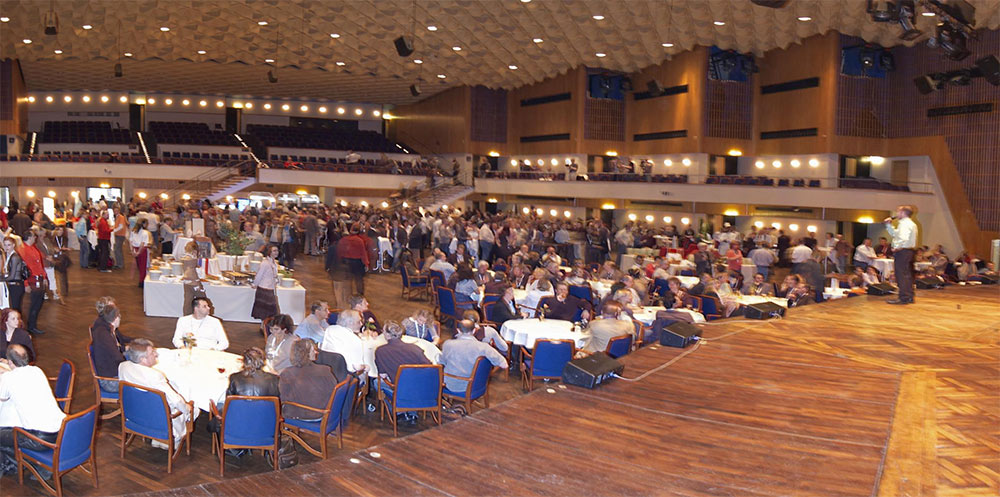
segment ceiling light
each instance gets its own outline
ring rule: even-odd
[[[275,61],[275,60],[271,58],[267,58],[266,60],[265,58],[265,63],[274,63]]]
[[[300,106],[300,111],[303,112],[307,112],[309,111],[309,107],[307,105],[304,105]]]
[[[363,112],[363,110],[359,108],[356,108],[354,112],[356,116],[361,116]]]
[[[58,55],[63,53],[63,50],[59,49],[55,49],[54,52],[54,54]]]
[[[814,158],[812,159],[810,159],[809,162],[810,167],[811,167],[815,168],[819,166],[819,160]]]
[[[788,225],[788,228],[792,231],[798,231],[799,227],[799,225],[794,223],[792,223]]]
[[[376,117],[380,117],[382,113],[378,110],[374,110],[373,113],[374,116]]]
[[[730,149],[727,153],[727,155],[731,156],[735,156],[737,157],[742,156],[742,151],[738,149]]]
[[[35,192],[32,190],[28,190],[27,189],[26,194],[29,198],[33,198],[35,196]]]
[[[199,50],[196,52],[200,55],[205,55],[207,52],[204,50]]]
[[[209,103],[205,100],[201,100],[199,103],[200,106],[202,107],[206,107],[208,104]]]
[[[159,28],[161,32],[169,32],[170,30],[170,28],[164,26]]]
[[[82,97],[82,101],[86,103],[89,102],[90,102],[91,98],[90,96],[86,96],[86,95]]]
[[[517,70],[518,68],[518,66],[514,65],[510,65],[507,67],[511,70]]]
[[[664,165],[667,167],[671,167],[672,165],[673,164],[671,159],[665,159],[664,161]]]
[[[598,57],[601,58],[606,56],[606,54],[604,53],[599,52],[594,54]]]
[[[796,19],[803,22],[811,21],[812,19],[811,17],[807,16],[801,16]]]
[[[530,0],[519,0],[523,3],[529,3],[532,1]],[[5,20],[4,22],[6,22]]]
[[[5,22],[3,23],[9,22],[10,18],[5,16],[4,17],[0,17],[0,22]]]
[[[133,55],[133,53],[129,52],[125,52],[122,54],[126,57],[132,57]]]
[[[782,162],[779,160],[775,160],[772,162],[772,166],[776,168],[781,168],[782,166]]]
[[[167,105],[172,105],[173,101],[172,99],[168,98],[163,102]]]
[[[109,101],[109,97],[106,95],[104,95],[100,97],[100,101],[103,103],[107,103]]]
[[[344,107],[338,107],[336,110],[338,114],[344,114],[346,111]]]
[[[683,225],[687,225],[690,224],[690,219],[687,217],[683,217],[682,216],[681,221]]]
[[[921,15],[927,17],[934,17],[936,14],[934,12],[924,11],[926,12],[922,12]],[[1,21],[3,19],[1,18],[0,18]]]
[[[564,214],[564,217],[569,218],[573,217],[571,211],[567,210],[565,210],[563,214]]]
[[[762,221],[757,221],[753,224],[756,228],[760,229],[763,228],[764,224]]]
[[[288,104],[283,104],[281,108],[282,108],[283,111],[287,111],[290,110],[290,105]]]
[[[553,157],[550,161],[550,163],[553,167],[554,166],[558,165],[558,159],[554,158]]]
[[[721,21],[714,21],[713,24],[717,26],[724,26],[725,24],[725,22]]]
[[[778,222],[773,222],[771,225],[772,228],[780,230],[782,225]]]
[[[72,96],[67,95],[63,97],[64,102],[69,103],[72,101]]]
[[[601,21],[599,20],[603,20],[606,18],[602,15],[595,15],[591,17],[595,20]]]
[[[533,38],[533,40],[532,41],[537,44],[538,43],[542,43],[544,40],[541,38]]]
[[[264,26],[268,25],[268,22],[266,21],[259,21],[256,23],[260,26]]]
[[[683,166],[688,167],[692,164],[692,161],[688,158],[683,158],[682,161]]]
[[[248,109],[252,109],[253,108],[253,104],[249,102],[244,104],[244,108]]]
[[[270,110],[272,107],[270,103],[265,103],[263,107],[264,107],[265,110]]]
[[[428,26],[427,27],[428,30],[434,32],[432,31],[437,31],[438,28],[436,26],[432,25]]]
[[[22,40],[24,44],[31,44],[32,42],[32,40],[30,39],[24,39]]]
[[[143,98],[137,98],[135,103],[141,105],[142,105],[146,104],[146,100]]]
[[[340,34],[336,33],[332,33],[331,32],[330,37],[336,39],[340,37]]]
[[[190,104],[190,100],[188,99],[183,99],[181,102],[183,106],[187,106]]]
[[[437,77],[441,79],[445,79],[446,77],[446,75],[442,74],[438,74]]]
[[[27,100],[29,103],[33,103],[36,101],[36,97],[32,96],[29,96],[27,99]]]
[[[666,48],[670,48],[674,46],[674,45],[675,44],[667,42],[669,43],[662,43],[662,46]]]
[[[799,160],[798,159],[794,159],[790,161],[790,163],[791,167],[795,168],[799,168],[801,164]]]
[[[814,225],[808,225],[806,229],[808,232],[813,233],[817,232],[817,227]]]
[[[724,215],[727,216],[738,216],[740,212],[736,209],[728,209],[724,211]]]
[[[672,222],[672,217],[668,216],[664,216],[666,217],[663,217],[663,221],[668,224]]]
[[[558,215],[558,210],[556,209],[550,209],[550,215],[554,217]]]
[[[88,24],[82,25],[82,27],[85,30],[89,30],[93,28],[93,26]]]
[[[463,49],[459,46],[453,46],[452,49],[457,52],[457,51],[461,51]]]
[[[412,61],[416,64],[421,64],[424,62],[420,59],[415,59]]]
[[[336,64],[337,66],[341,66],[341,67],[346,65],[346,63],[342,61],[337,61]]]
[[[652,223],[654,219],[654,216],[652,215],[646,215],[645,218],[646,222]]]
[[[51,96],[46,96],[45,101],[46,99],[46,102],[50,103],[54,101],[54,98]]]
[[[128,101],[128,97],[126,96],[121,96],[119,99],[120,102],[123,103],[127,103]]]
[[[151,98],[149,98],[148,100],[147,98],[147,103],[150,104],[155,104],[155,99]]]
[[[318,109],[320,113],[325,113],[327,112],[327,108],[324,106],[322,106],[318,108]]]
[[[217,101],[216,104],[216,106],[220,108],[224,106],[225,105],[223,101]]]

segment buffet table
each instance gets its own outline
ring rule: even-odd
[[[205,291],[215,310],[214,316],[225,321],[258,323],[260,321],[250,317],[256,290],[248,285],[233,285],[221,282],[203,282]],[[162,277],[155,282],[148,277],[144,282],[143,294],[144,300],[144,312],[146,316],[161,317],[181,317],[183,312],[184,286],[179,277]],[[280,312],[290,315],[296,325],[305,317],[305,288],[297,283],[292,287],[278,287],[277,292]]]
[[[180,235],[177,235],[174,242],[173,249],[173,253],[174,259],[179,260],[185,255],[185,248],[188,243],[195,240],[193,238]],[[216,257],[217,253],[216,249],[212,243],[211,246],[211,256],[212,258]]]

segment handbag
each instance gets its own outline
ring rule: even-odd
[[[290,437],[282,436],[280,438],[278,454],[278,469],[286,469],[297,465],[299,462],[296,446]],[[269,456],[267,459],[270,465],[272,464],[272,460]],[[266,451],[264,455],[269,455],[270,451]]]
[[[70,263],[69,259],[65,253],[60,251],[56,253],[53,257],[53,270],[60,272],[66,272],[68,267]]]

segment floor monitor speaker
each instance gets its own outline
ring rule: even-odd
[[[702,329],[690,323],[679,321],[666,326],[662,331],[660,337],[660,345],[682,348],[686,347],[698,339],[701,335]]]
[[[784,316],[787,309],[786,308],[772,302],[761,302],[763,303],[751,304],[744,307],[744,317],[751,319],[760,319],[760,320]]]
[[[876,284],[868,285],[867,294],[870,295],[883,296],[892,294],[896,293],[896,288],[890,284],[886,283],[880,283]]]
[[[568,362],[564,368],[562,375],[562,383],[588,388],[593,388],[610,379],[616,374],[621,374],[624,368],[620,362],[604,352],[598,352],[588,356]]]

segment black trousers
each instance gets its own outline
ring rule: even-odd
[[[350,277],[354,281],[355,292],[360,295],[364,295],[364,279],[367,269],[362,259],[345,258],[344,260],[347,264]]]
[[[37,329],[37,321],[45,299],[46,292],[44,288],[33,288],[30,292],[30,304],[27,322],[28,330],[33,331]]]
[[[8,304],[10,308],[18,310],[20,313],[25,289],[23,282],[14,282],[12,283],[7,283],[8,297],[9,302]]]
[[[104,270],[111,269],[110,244],[110,240],[99,239],[97,247],[97,266],[99,270]]]
[[[5,472],[13,468],[12,475],[16,470],[16,458],[14,448],[14,432],[13,428],[2,428],[0,431],[0,472]],[[41,451],[48,450],[49,448],[21,434],[18,438],[18,444],[20,448],[25,449]],[[58,433],[43,432],[35,430],[25,430],[33,435],[47,442],[55,443]]]
[[[913,269],[914,249],[899,249],[893,251],[894,263],[894,271],[898,288],[899,300],[911,302],[914,301],[914,276]]]

